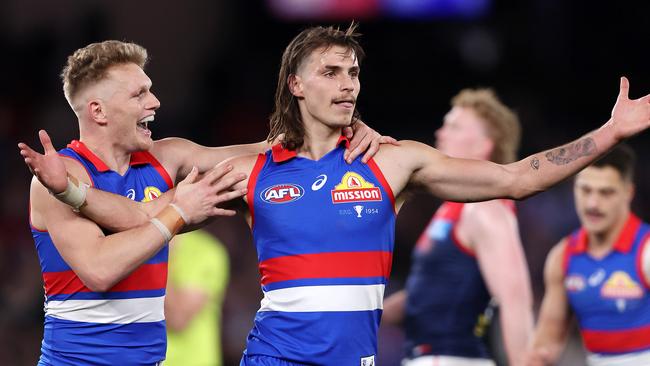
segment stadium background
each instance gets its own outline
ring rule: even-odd
[[[601,125],[608,118],[618,90],[618,76],[630,77],[632,98],[650,92],[648,6],[641,1],[608,2],[547,0],[249,0],[143,1],[123,2],[64,0],[53,2],[33,0],[3,0],[0,4],[0,136],[1,203],[0,208],[0,365],[34,365],[38,356],[42,330],[42,287],[38,263],[27,221],[29,173],[23,164],[15,144],[20,140],[36,145],[38,128],[47,128],[59,148],[77,135],[77,123],[63,96],[58,75],[69,53],[91,42],[110,39],[134,41],[146,47],[152,59],[147,70],[162,106],[151,128],[155,138],[180,135],[211,146],[260,141],[266,137],[281,53],[293,36],[309,25],[328,24],[348,25],[350,19],[358,19],[368,57],[362,66],[359,108],[366,122],[384,135],[433,143],[433,134],[449,107],[449,98],[464,87],[493,86],[504,101],[518,111],[523,127],[522,156],[563,143]],[[255,255],[248,230],[241,218],[219,220],[208,228],[225,242],[231,255],[232,273],[224,311],[224,346],[226,365],[237,364],[260,297]],[[570,181],[518,204],[521,233],[531,272],[537,306],[542,292],[542,263],[550,247],[577,225],[572,202]],[[403,209],[398,220],[395,261],[389,291],[401,288],[408,266],[410,248],[440,201],[425,194],[417,194]],[[650,132],[630,140],[639,155],[635,209],[645,221],[650,219],[650,174],[646,168],[650,150]],[[386,327],[380,333],[380,365],[397,365],[401,350],[401,331]],[[563,365],[582,365],[575,343],[563,360]]]

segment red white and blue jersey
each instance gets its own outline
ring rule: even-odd
[[[168,246],[166,246],[132,273],[106,292],[94,292],[87,288],[63,258],[53,243],[48,232],[31,227],[41,266],[45,292],[45,325],[39,365],[152,365],[164,359],[166,350],[166,334],[163,308],[167,275]],[[94,188],[124,196],[137,201],[148,201],[156,198],[173,186],[171,179],[159,162],[149,152],[140,152],[132,154],[129,168],[123,176],[111,170],[81,142],[73,141],[67,148],[60,151],[60,155],[77,160],[85,167]]]
[[[384,290],[391,270],[395,216],[393,194],[380,170],[372,159],[366,165],[358,159],[348,166],[343,157],[345,149],[340,142],[348,142],[342,137],[337,148],[316,161],[297,156],[295,151],[285,150],[279,145],[259,157],[249,180],[248,202],[253,221],[253,236],[257,251],[264,297],[248,338],[246,354],[270,356],[302,364],[323,365],[373,365],[377,352],[377,332],[382,312]]]
[[[611,252],[602,258],[594,258],[587,252],[588,244],[588,236],[584,229],[580,229],[568,236],[564,260],[565,286],[570,306],[577,318],[585,347],[589,352],[605,355],[617,355],[650,350],[650,306],[649,285],[642,274],[641,261],[642,250],[650,232],[650,227],[631,213]]]
[[[489,352],[482,337],[484,329],[477,328],[479,317],[485,312],[491,299],[473,251],[461,243],[456,236],[457,225],[464,207],[464,203],[444,202],[434,215],[431,221],[416,243],[412,256],[412,266],[406,285],[407,295],[404,324],[406,341],[405,345],[407,357],[413,358],[425,355],[442,355],[473,358],[490,358]],[[513,209],[512,201],[501,201]]]

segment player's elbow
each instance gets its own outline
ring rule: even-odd
[[[505,165],[504,168],[507,173],[502,176],[501,183],[503,185],[503,189],[505,193],[503,196],[517,200],[522,200],[545,190],[545,187],[539,186],[539,179],[531,179],[530,176],[521,171],[519,165],[516,163]]]
[[[112,288],[115,284],[117,282],[115,278],[111,275],[109,271],[104,270],[96,268],[86,271],[82,274],[78,274],[78,276],[85,286],[89,289],[94,292],[106,292]]]

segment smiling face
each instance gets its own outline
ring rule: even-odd
[[[477,159],[489,159],[493,146],[492,140],[488,137],[485,124],[472,108],[454,106],[445,116],[443,124],[435,133],[436,139],[436,148],[442,152],[452,157],[458,158]]]
[[[356,101],[360,90],[359,73],[359,66],[356,56],[352,50],[343,46],[333,45],[327,48],[322,47],[315,50],[302,62],[297,73],[290,77],[290,86],[292,94],[297,97],[303,122],[307,125],[311,123],[321,123],[333,128],[341,128],[351,124],[356,105]]]
[[[630,211],[630,206],[633,196],[633,183],[623,178],[617,170],[610,166],[595,167],[591,166],[581,171],[576,177],[574,185],[574,197],[577,212],[583,227],[590,235],[604,235],[617,228],[626,220]]]
[[[113,143],[122,147],[129,152],[148,150],[153,144],[151,137],[151,132],[148,128],[148,123],[154,120],[155,111],[160,107],[160,102],[150,90],[152,82],[142,69],[134,63],[112,66],[109,70],[105,79],[99,82],[98,91],[100,98],[101,114],[95,114],[95,117],[105,124]]]

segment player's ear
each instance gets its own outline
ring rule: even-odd
[[[107,122],[107,116],[106,116],[104,103],[100,99],[95,99],[88,102],[87,106],[89,114],[92,120],[101,125],[105,125]]]
[[[295,74],[292,74],[288,76],[287,81],[288,86],[290,91],[294,96],[299,97],[303,97],[304,95],[302,86],[302,82],[301,77]]]

